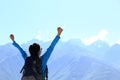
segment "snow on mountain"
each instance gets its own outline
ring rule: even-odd
[[[87,45],[87,49],[88,49],[96,53],[106,53],[109,48],[110,48],[108,44],[106,42],[99,40],[97,41],[92,44],[88,46]]]

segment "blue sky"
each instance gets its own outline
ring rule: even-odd
[[[80,39],[84,42],[89,42],[90,40],[94,41],[99,39],[107,42],[110,43],[110,44],[120,40],[120,35],[119,37],[120,31],[119,32],[120,22],[120,1],[118,0],[0,0],[0,44],[5,44],[10,42],[9,38],[9,34],[12,33],[15,35],[17,41],[21,44],[37,37],[41,40],[45,41],[53,39],[53,38],[56,34],[56,28],[61,25],[64,29],[64,31],[62,35],[62,40],[79,39]]]

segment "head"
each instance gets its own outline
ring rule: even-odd
[[[29,46],[29,51],[31,56],[34,56],[39,57],[41,53],[41,49],[39,44],[35,43],[33,43],[33,44]]]

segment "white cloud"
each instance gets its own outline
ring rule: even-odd
[[[91,38],[86,38],[82,39],[82,41],[85,45],[89,45],[93,43],[98,40],[100,40],[104,41],[108,33],[108,31],[104,29],[102,30],[96,35],[89,37]]]
[[[40,35],[36,35],[35,38],[36,39],[41,40],[41,39]]]
[[[41,40],[41,34],[40,36],[41,33],[39,29],[37,32],[37,36],[36,34],[35,39]]]
[[[120,44],[120,40],[119,40],[115,43]]]
[[[97,36],[99,37],[97,38],[104,41],[108,33],[108,31],[106,30],[101,30]]]

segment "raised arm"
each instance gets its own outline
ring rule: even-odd
[[[63,30],[61,27],[58,27],[57,30],[57,35],[54,39],[51,44],[47,50],[41,58],[42,58],[43,67],[45,67],[50,56],[55,46],[59,40],[60,38],[60,36]]]
[[[20,45],[16,43],[14,37],[13,33],[12,35],[11,33],[10,38],[13,42],[13,45],[20,51],[23,58],[25,60],[27,56],[26,52],[19,46]]]

